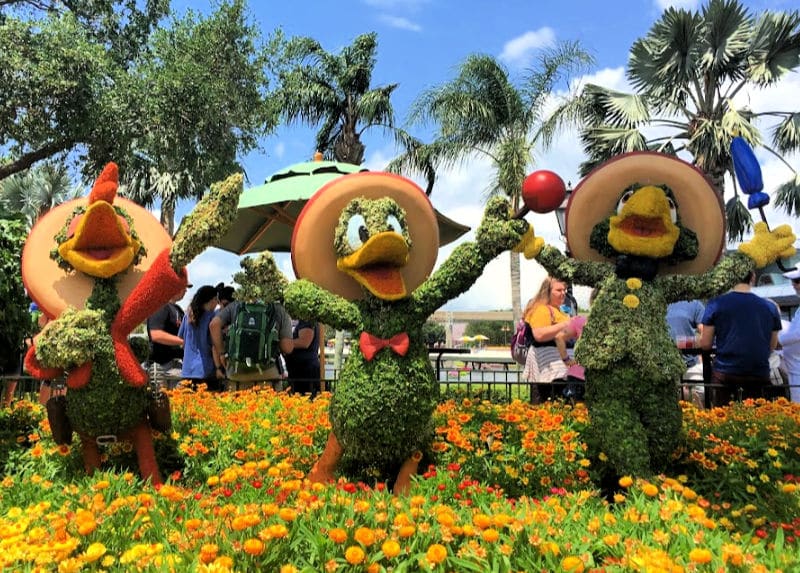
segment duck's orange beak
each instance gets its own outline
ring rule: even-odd
[[[398,300],[403,298],[408,294],[403,277],[400,271],[407,264],[409,255],[408,245],[403,236],[395,232],[384,232],[373,236],[358,250],[347,256],[337,260],[337,268],[348,274],[375,296],[384,300]]]
[[[96,201],[90,205],[85,213],[74,218],[71,222],[67,232],[68,239],[58,246],[59,254],[76,269],[91,276],[102,278],[108,278],[126,270],[131,264],[141,245],[139,241],[133,239],[126,220],[117,214],[112,205],[104,201]]]

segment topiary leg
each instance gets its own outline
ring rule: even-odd
[[[152,434],[149,425],[143,420],[136,425],[130,432],[130,437],[136,452],[141,476],[145,480],[150,480],[153,485],[158,485],[162,483],[153,445]]]
[[[343,450],[338,440],[333,432],[330,432],[325,448],[320,457],[309,472],[307,476],[310,481],[314,483],[326,483],[334,480],[334,472],[342,456]]]
[[[651,469],[656,473],[664,471],[669,463],[678,444],[682,425],[682,412],[678,403],[675,384],[668,381],[660,385],[653,384],[648,386],[654,390],[641,398],[638,404],[642,422],[648,437],[648,443],[651,460]]]
[[[95,469],[99,468],[101,464],[101,458],[98,445],[94,437],[80,434],[83,461],[85,470],[88,475],[92,475]]]
[[[419,463],[422,458],[422,454],[420,451],[416,451],[402,464],[393,488],[393,493],[396,495],[406,495],[410,489],[411,483],[411,476],[417,473]]]

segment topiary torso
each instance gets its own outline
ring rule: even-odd
[[[343,465],[374,466],[377,470],[398,465],[416,451],[426,451],[433,438],[431,416],[440,392],[421,333],[425,319],[418,316],[412,300],[408,299],[393,303],[372,299],[355,303],[361,311],[363,323],[359,330],[387,339],[400,332],[407,332],[411,343],[406,356],[400,356],[388,348],[382,349],[373,360],[367,361],[354,342],[351,352],[340,374],[331,403],[331,418],[333,430],[345,451]]]
[[[126,431],[144,418],[147,401],[147,387],[136,388],[124,381],[117,366],[110,329],[111,324],[120,308],[120,303],[113,279],[97,279],[85,310],[68,309],[57,319],[47,325],[37,345],[37,356],[42,364],[70,369],[91,360],[91,375],[87,384],[80,388],[68,388],[66,396],[68,417],[74,430],[86,436],[117,435]]]

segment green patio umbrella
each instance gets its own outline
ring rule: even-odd
[[[344,175],[368,170],[359,166],[346,163],[317,160],[291,165],[270,176],[265,184],[245,190],[240,197],[236,219],[225,236],[212,246],[240,255],[260,252],[266,249],[275,252],[289,252],[294,225],[307,200],[319,189],[328,182]],[[452,242],[467,232],[469,228],[450,219],[436,211],[441,245]]]

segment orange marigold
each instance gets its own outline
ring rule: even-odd
[[[358,546],[351,546],[346,549],[345,553],[345,557],[346,561],[352,565],[357,565],[363,563],[366,557],[366,555],[362,548]]]
[[[343,529],[339,528],[334,528],[329,531],[328,536],[334,543],[341,544],[347,541],[348,536],[347,532]]]
[[[359,527],[356,531],[354,535],[355,540],[363,545],[368,547],[374,543],[376,538],[375,533],[369,528],[363,527]]]
[[[440,544],[432,544],[428,549],[426,553],[426,557],[429,562],[433,564],[439,564],[443,562],[447,557],[447,548]]]
[[[261,555],[263,553],[265,546],[264,542],[259,539],[254,538],[250,538],[245,541],[243,545],[243,549],[248,555],[255,556]]]
[[[583,562],[579,557],[575,556],[567,556],[562,559],[561,564],[562,571],[569,572],[582,573],[585,568]]]
[[[712,558],[711,552],[706,549],[696,548],[689,551],[689,560],[694,563],[703,564],[711,562]]]
[[[395,557],[400,554],[401,546],[397,541],[393,540],[387,540],[382,544],[381,549],[385,557],[390,559]]]

